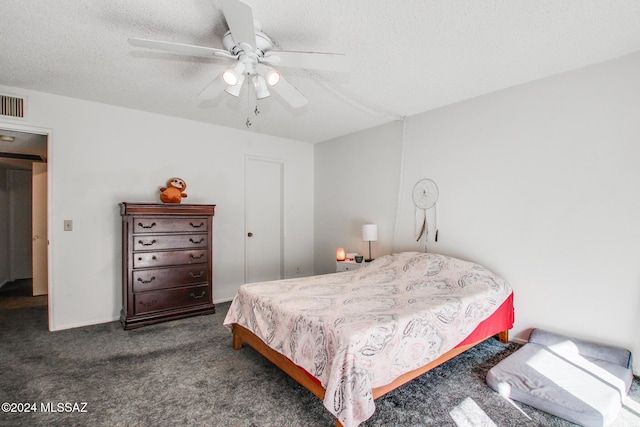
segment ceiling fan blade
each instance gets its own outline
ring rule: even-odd
[[[256,48],[256,40],[253,15],[251,6],[239,0],[219,0],[219,2],[232,35],[234,41],[239,45],[244,44],[249,45],[253,52]]]
[[[282,67],[294,67],[319,70],[336,71],[348,71],[349,67],[349,62],[344,54],[326,53],[306,52],[284,51],[270,51],[259,61]]]
[[[308,100],[297,89],[281,76],[279,82],[274,86],[268,88],[276,93],[288,103],[291,107],[295,108],[299,108],[304,106],[308,104]]]
[[[223,92],[226,85],[222,78],[222,74],[217,75],[198,95],[198,99],[212,99],[217,97]]]
[[[225,50],[213,48],[176,43],[136,38],[129,38],[128,40],[131,45],[138,47],[160,50],[177,54],[204,57],[210,58],[215,57],[220,57],[232,59],[236,59],[236,57]]]

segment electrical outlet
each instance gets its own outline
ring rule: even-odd
[[[301,272],[301,268],[300,266],[296,266],[295,268],[295,272],[296,274],[300,274]]]
[[[73,229],[73,221],[71,220],[64,220],[64,231],[72,231]]]

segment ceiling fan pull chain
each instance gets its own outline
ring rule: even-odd
[[[247,128],[250,128],[252,124],[250,120],[251,103],[250,88],[251,84],[247,84],[247,119],[245,124]]]

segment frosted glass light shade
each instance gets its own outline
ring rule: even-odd
[[[244,80],[245,80],[244,75],[240,75],[239,79],[236,85],[232,86],[227,86],[224,91],[236,97],[239,97],[240,92],[242,88]]]
[[[254,86],[257,99],[262,99],[267,97],[270,96],[270,92],[268,91],[266,83],[264,78],[260,75],[254,75],[252,79],[253,81]]]
[[[245,65],[241,62],[238,62],[232,67],[225,70],[222,75],[222,78],[227,85],[231,86],[235,86],[242,83],[244,79],[240,77],[244,74]]]
[[[378,236],[377,238],[378,233],[377,226],[376,224],[364,224],[362,227],[362,240],[365,241],[377,241]]]
[[[267,84],[270,86],[274,86],[279,82],[280,78],[280,74],[275,70],[271,70],[267,73],[266,78]]]
[[[225,83],[231,86],[235,86],[239,81],[239,76],[231,69],[229,69],[224,71],[222,77]]]

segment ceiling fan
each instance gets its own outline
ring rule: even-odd
[[[251,6],[240,0],[218,0],[229,28],[223,37],[222,42],[225,50],[216,48],[136,38],[127,39],[131,45],[184,55],[231,60],[236,61],[220,74],[201,91],[198,97],[204,99],[216,97],[222,90],[238,98],[245,82],[253,86],[257,100],[270,96],[270,90],[274,91],[293,108],[298,108],[307,104],[308,100],[282,76],[276,67],[294,67],[319,70],[338,71],[346,71],[347,65],[346,57],[342,54],[330,53],[286,51],[273,50],[273,42],[261,29],[260,23],[254,20]]]

